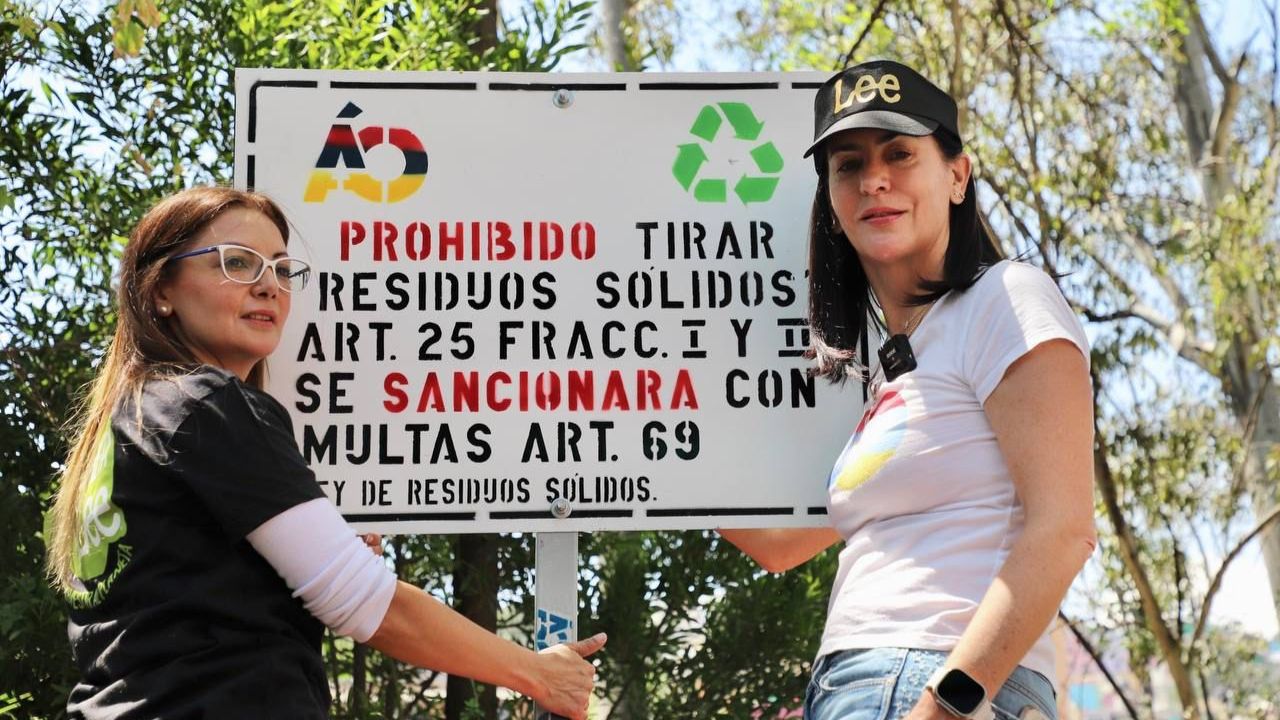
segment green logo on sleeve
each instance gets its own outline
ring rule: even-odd
[[[114,459],[114,437],[108,422],[97,442],[89,480],[84,490],[80,508],[81,526],[72,563],[73,573],[82,581],[97,580],[107,569],[111,544],[121,539],[128,529],[123,512],[112,502]]]

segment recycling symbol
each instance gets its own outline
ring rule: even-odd
[[[723,123],[727,120],[733,134],[732,140],[754,142],[759,136],[764,123],[758,120],[747,103],[723,102],[702,107],[690,130],[691,134],[702,141],[679,145],[672,171],[675,178],[686,191],[692,190],[695,199],[699,202],[726,202],[730,178],[708,177],[698,178],[699,171],[709,158],[702,143],[714,144],[718,136],[728,137],[728,130],[721,134]],[[733,191],[744,204],[765,202],[771,199],[779,180],[779,174],[783,167],[782,157],[772,142],[767,141],[752,148],[749,153],[755,165],[734,181]]]

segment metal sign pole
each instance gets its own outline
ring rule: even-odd
[[[535,598],[536,614],[535,647],[539,651],[554,645],[577,640],[578,634],[577,611],[578,532],[543,532],[536,534],[535,575]],[[537,720],[555,720],[560,717],[538,707],[535,716]]]

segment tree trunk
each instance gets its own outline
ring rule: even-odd
[[[458,537],[452,578],[455,591],[455,609],[472,621],[491,632],[496,631],[498,570],[497,563],[497,536],[489,534],[463,534]],[[476,688],[480,689],[478,700],[484,720],[497,720],[496,689],[492,686],[477,685],[471,679],[454,675],[447,677],[445,712],[446,720],[461,720],[466,705],[476,696]],[[477,21],[473,30],[478,39],[473,48],[477,57],[498,45],[498,0],[480,0],[476,7],[486,11]],[[465,652],[467,648],[458,648],[457,652]]]
[[[1164,659],[1172,677],[1182,706],[1184,720],[1198,720],[1201,716],[1191,674],[1184,660],[1181,646],[1178,639],[1167,625],[1151,582],[1140,557],[1138,546],[1119,501],[1117,487],[1107,460],[1110,454],[1103,435],[1095,427],[1095,446],[1094,455],[1095,479],[1108,516],[1116,533],[1118,549],[1122,562],[1132,578],[1138,594],[1145,623],[1156,641],[1160,657]]]
[[[395,659],[387,655],[383,655],[381,661],[383,678],[382,697],[382,719],[387,720],[395,720],[403,714],[405,709],[401,700],[400,685],[401,666]],[[386,544],[386,553],[385,557],[389,557],[391,570],[399,577],[400,572],[400,560],[403,556],[403,539],[392,537]]]
[[[645,686],[644,667],[643,659],[635,663],[634,684],[629,685],[621,695],[611,711],[608,720],[650,720],[650,710],[647,702],[648,698]]]
[[[368,711],[367,694],[368,646],[356,642],[353,652],[352,673],[352,681],[347,704],[353,717],[364,717]]]
[[[1280,486],[1267,470],[1267,458],[1280,447],[1280,397],[1275,384],[1266,382],[1265,368],[1247,368],[1243,362],[1237,365],[1244,370],[1245,383],[1231,384],[1229,391],[1233,406],[1243,425],[1248,422],[1256,400],[1258,404],[1256,427],[1248,445],[1244,471],[1245,482],[1250,491],[1251,505],[1256,517],[1261,518],[1280,503]],[[1258,537],[1270,585],[1272,604],[1278,620],[1280,620],[1280,528],[1274,523]],[[1227,362],[1239,362],[1238,353],[1232,351]],[[1256,396],[1259,391],[1262,395],[1260,399]]]
[[[455,607],[460,613],[487,630],[494,631],[497,625],[497,536],[493,534],[465,534],[458,537],[453,574]],[[478,699],[483,719],[497,720],[496,689],[492,686],[475,685],[470,678],[450,675],[447,682],[446,720],[461,720],[466,704],[476,696],[476,687],[481,689]],[[457,652],[465,652],[467,648],[457,648]]]
[[[601,23],[606,58],[612,71],[629,72],[636,70],[627,47],[625,28],[625,22],[630,3],[629,0],[603,0],[600,4],[602,18]]]
[[[472,28],[473,35],[477,38],[477,42],[473,45],[473,51],[476,56],[481,56],[488,50],[498,46],[498,22],[499,16],[497,0],[480,0],[476,5],[478,10],[485,11],[476,21]]]

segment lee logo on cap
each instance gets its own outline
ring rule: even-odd
[[[892,74],[883,74],[877,82],[876,77],[870,74],[864,74],[859,77],[848,95],[842,100],[842,89],[843,78],[837,79],[834,88],[834,103],[833,114],[837,114],[850,107],[856,102],[862,104],[871,102],[878,93],[885,103],[895,104],[901,99],[900,90],[900,84],[898,78]]]

